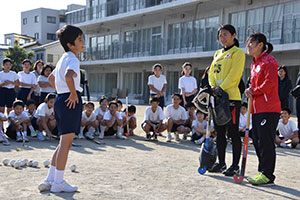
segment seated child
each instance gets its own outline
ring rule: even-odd
[[[109,111],[105,113],[104,118],[103,116],[104,121],[103,125],[105,126],[101,127],[101,132],[103,127],[104,133],[104,135],[107,136],[114,135],[116,132],[116,137],[120,139],[127,139],[123,136],[122,131],[122,126],[123,120],[121,114],[118,112],[117,111],[118,106],[116,101],[111,101],[109,104]]]
[[[120,112],[121,114],[123,106],[122,101],[118,100],[117,99],[118,109],[117,107],[117,112]]]
[[[199,110],[197,110],[197,119],[194,120],[192,124],[192,129],[193,135],[192,133],[191,141],[192,141],[196,144],[201,144],[205,141],[206,135],[207,121],[205,119],[205,114]]]
[[[38,127],[36,123],[36,120],[33,120],[34,116],[36,112],[36,105],[34,100],[31,99],[26,102],[26,110],[24,111],[27,115],[29,118],[28,126],[29,130],[27,131],[29,131],[31,136],[33,137],[37,136],[36,130],[38,130]]]
[[[179,141],[179,135],[177,134],[183,134],[188,133],[189,128],[185,128],[184,124],[186,120],[186,113],[185,109],[181,106],[179,105],[181,101],[181,97],[180,94],[176,93],[175,92],[172,96],[172,102],[173,104],[167,106],[165,111],[165,115],[168,120],[167,124],[167,128],[168,134],[166,138],[167,143],[168,142],[171,142],[172,137],[171,136],[171,132],[174,132],[176,141]]]
[[[103,139],[104,137],[105,126],[103,116],[104,118],[105,113],[108,112],[108,101],[107,97],[103,96],[102,96],[99,102],[100,106],[98,107],[94,110],[94,114],[96,115],[96,118],[100,126],[99,130],[100,132],[99,139]]]
[[[276,135],[275,142],[278,146],[285,147],[290,147],[295,148],[298,144],[299,143],[298,130],[297,125],[291,120],[290,119],[291,110],[288,108],[283,108],[281,112],[281,118],[279,121],[277,128],[278,134],[279,132],[279,136]]]
[[[135,116],[136,111],[136,107],[134,105],[130,105],[128,108],[128,115],[129,131],[129,135],[133,136],[134,134],[133,130],[137,127],[136,122],[136,114]],[[123,124],[124,129],[124,133],[128,132],[127,131],[127,126],[126,113],[126,109],[124,110],[125,112],[122,112]]]
[[[157,135],[162,132],[166,130],[167,126],[163,122],[163,121],[165,118],[162,108],[159,106],[160,102],[160,99],[157,97],[151,97],[150,100],[150,106],[149,106],[146,108],[144,121],[142,124],[142,128],[145,132],[146,134],[146,138],[144,139],[148,141],[152,138],[150,137],[154,137],[154,140],[157,140]],[[150,132],[153,132],[153,135],[151,136]]]
[[[247,116],[248,112],[247,110],[248,106],[247,102],[243,102],[241,105],[240,113],[239,124],[239,132],[241,137],[244,137],[245,135],[247,120]],[[250,117],[249,132],[249,137],[252,138],[252,117],[250,113]]]
[[[46,95],[45,102],[39,105],[34,116],[34,120],[36,123],[38,127],[37,135],[38,139],[42,141],[46,139],[45,138],[42,132],[43,132],[44,129],[46,132],[47,137],[51,138],[54,137],[53,132],[53,131],[56,127],[56,121],[54,115],[54,101],[56,97],[57,96],[53,93],[49,93],[47,96]]]
[[[186,106],[187,111],[186,112],[187,117],[186,115],[187,120],[185,122],[185,127],[188,128],[187,130],[189,133],[192,129],[192,125],[193,121],[197,119],[196,112],[195,113],[196,108],[194,104],[192,102],[188,102]],[[187,136],[187,132],[186,134],[183,134],[183,140],[186,140]]]
[[[7,121],[7,119],[4,114],[0,112],[0,143],[4,142],[2,143],[5,145],[9,145],[9,143],[5,135],[4,136],[3,122],[6,121]]]
[[[25,143],[26,142],[29,142],[29,139],[27,137],[27,125],[29,121],[29,119],[25,112],[24,111],[24,102],[21,100],[15,100],[13,104],[13,110],[9,113],[8,118],[9,122],[8,127],[6,131],[6,135],[10,138],[12,139],[16,139],[17,142],[22,142],[24,138]],[[22,131],[22,136],[21,134]]]
[[[86,137],[89,139],[94,139],[94,135],[95,131],[99,125],[97,119],[96,121],[96,116],[94,112],[93,114],[94,108],[94,103],[90,102],[89,102],[85,104],[85,109],[82,113],[82,119],[81,124],[80,133],[78,137],[79,139],[83,139],[83,135],[85,131],[86,133]]]

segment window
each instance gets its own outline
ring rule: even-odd
[[[178,87],[179,77],[180,79],[179,72],[177,71],[168,71],[167,74],[168,85],[166,93],[168,94],[166,95],[172,95],[174,93],[179,91]]]
[[[56,22],[56,17],[52,16],[47,16],[47,23],[51,23],[55,24]]]
[[[134,95],[138,94],[142,94],[142,73],[140,72],[132,72],[128,73],[124,73],[123,83],[123,87],[128,89],[128,94],[132,94]]]
[[[10,47],[11,43],[11,38],[6,38],[6,45],[9,45]]]
[[[39,33],[35,33],[34,36],[36,40],[39,39]]]
[[[51,62],[52,64],[53,60],[53,54],[47,54],[47,62]]]
[[[237,38],[239,41],[239,42],[243,43],[245,41],[246,31],[246,12],[237,12],[239,13],[235,13],[231,14],[231,24],[236,28]]]
[[[27,18],[23,18],[23,25],[26,25],[27,23]]]
[[[161,36],[161,27],[155,27],[153,28],[152,29],[152,48],[151,55],[161,55],[161,49],[162,45]]]
[[[34,17],[34,22],[37,23],[39,22],[39,16],[38,15]]]
[[[47,34],[47,40],[56,40],[56,34],[48,33]]]

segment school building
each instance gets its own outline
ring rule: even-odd
[[[186,60],[193,64],[193,76],[200,82],[202,74],[206,66],[210,64],[215,50],[221,47],[217,40],[217,30],[221,24],[230,23],[235,26],[240,45],[245,50],[245,40],[252,32],[259,31],[265,33],[268,39],[274,46],[273,54],[280,64],[288,67],[289,75],[294,85],[299,70],[300,58],[299,54],[300,46],[300,1],[281,0],[168,0],[87,0],[85,8],[66,13],[67,17],[67,23],[79,26],[86,33],[86,51],[80,55],[81,65],[87,72],[92,96],[98,97],[104,94],[110,96],[115,88],[128,90],[128,95],[131,102],[148,103],[149,91],[147,84],[148,77],[151,73],[152,64],[161,63],[164,67],[163,72],[168,82],[166,96],[166,100],[170,101],[171,94],[178,91],[178,81],[180,76],[181,66]],[[245,82],[250,74],[251,57],[247,56],[245,70],[243,77]]]

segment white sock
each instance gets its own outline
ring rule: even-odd
[[[31,132],[34,132],[35,131],[32,125],[30,125],[29,128]]]
[[[89,133],[90,132],[94,133],[95,132],[95,128],[91,126],[89,129]]]
[[[59,184],[60,183],[64,180],[64,170],[59,170],[55,169],[55,174],[54,179],[55,183]]]
[[[49,171],[48,169],[48,174],[46,178],[46,181],[49,182],[53,182],[54,180],[56,167],[51,165]]]
[[[21,136],[20,132],[15,133],[17,134],[17,137],[21,137]]]
[[[122,127],[121,126],[117,126],[117,134],[122,134]]]
[[[23,133],[25,138],[27,136],[27,132],[25,131]]]
[[[102,129],[100,131],[101,135],[105,135],[104,134],[106,127],[107,126],[104,126],[100,125],[100,129]]]
[[[85,127],[80,127],[80,134],[83,135],[83,131]]]

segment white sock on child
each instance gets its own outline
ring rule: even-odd
[[[54,182],[58,184],[62,182],[64,179],[64,170],[59,170],[55,169],[55,171]]]
[[[21,136],[20,132],[15,133],[17,134],[17,137],[21,137]]]
[[[27,132],[25,130],[23,133],[25,138],[26,136],[27,138]]]
[[[49,171],[48,169],[48,174],[46,178],[46,181],[49,182],[53,182],[54,180],[56,167],[51,165]]]
[[[117,126],[117,134],[122,134],[122,127],[121,126]]]
[[[29,128],[31,132],[34,132],[35,131],[32,125],[30,125]]]
[[[89,132],[94,133],[95,132],[95,128],[91,126],[89,129]]]
[[[101,128],[99,138],[102,139],[104,138],[104,131],[105,133],[106,126],[101,126],[100,124],[100,130]]]

